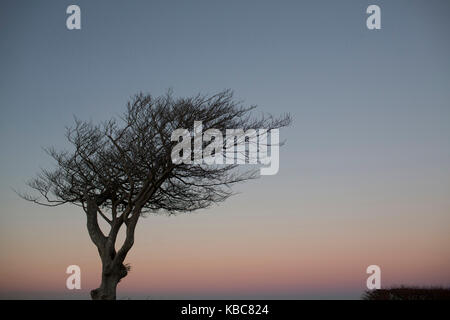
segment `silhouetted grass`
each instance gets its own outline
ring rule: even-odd
[[[365,300],[450,300],[450,288],[436,287],[412,287],[403,286],[399,287],[395,287],[387,289],[380,289],[368,290],[363,294],[362,299]]]

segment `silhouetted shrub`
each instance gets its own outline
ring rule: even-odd
[[[403,286],[398,288],[382,289],[368,290],[363,294],[362,299],[365,300],[450,300],[450,288],[432,287],[427,288],[417,287],[409,287]]]

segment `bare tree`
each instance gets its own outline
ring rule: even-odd
[[[20,195],[25,199],[45,206],[56,206],[68,203],[80,206],[86,212],[88,233],[100,256],[102,265],[102,277],[100,287],[91,291],[91,299],[115,299],[117,284],[130,271],[124,261],[134,242],[136,225],[144,212],[165,212],[171,214],[195,211],[225,200],[232,194],[231,186],[236,183],[257,177],[255,170],[237,168],[235,164],[214,165],[173,163],[171,157],[172,148],[176,142],[171,140],[171,134],[176,128],[192,128],[194,121],[202,121],[204,130],[214,128],[224,131],[228,128],[264,128],[271,129],[290,125],[291,119],[288,114],[276,119],[270,116],[254,118],[251,112],[256,106],[244,107],[241,102],[236,102],[231,91],[227,90],[211,96],[199,95],[187,98],[174,98],[170,91],[164,96],[154,98],[150,95],[138,94],[131,99],[123,116],[98,125],[75,119],[75,125],[67,130],[66,137],[74,149],[61,151],[51,148],[45,150],[57,162],[53,170],[43,170],[28,183],[35,193]],[[125,228],[125,239],[123,245],[116,251],[115,246],[119,230]],[[109,232],[103,233],[99,225],[99,219],[103,219],[109,226]]]

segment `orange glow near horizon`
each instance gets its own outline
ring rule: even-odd
[[[328,223],[315,219],[292,218],[288,221],[271,222],[271,218],[262,216],[256,224],[253,217],[241,218],[238,224],[223,224],[224,217],[219,214],[200,213],[189,216],[167,217],[150,217],[142,220],[138,228],[136,242],[126,261],[132,265],[131,273],[119,284],[119,295],[163,296],[177,294],[182,297],[217,295],[265,295],[272,297],[287,295],[295,296],[302,293],[347,290],[364,291],[366,278],[365,269],[369,264],[378,264],[382,270],[382,286],[405,284],[424,285],[448,285],[450,277],[450,263],[445,245],[449,240],[449,235],[429,237],[429,230],[416,226],[415,236],[411,238],[411,229],[395,232],[390,232],[400,227],[394,223],[387,226],[375,219],[371,221],[354,221],[351,230],[345,217]],[[0,286],[4,296],[9,292],[59,292],[70,298],[70,293],[65,287],[65,268],[71,264],[80,265],[82,272],[82,291],[86,292],[98,286],[100,279],[100,263],[94,246],[90,243],[83,225],[83,220],[80,216],[71,227],[61,230],[51,228],[34,243],[16,237],[15,250],[3,254],[3,265],[0,272]],[[33,233],[33,227],[29,226],[28,232]],[[235,211],[234,216],[244,215]]]

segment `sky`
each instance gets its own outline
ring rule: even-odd
[[[133,268],[118,286],[118,299],[223,298],[324,299],[358,299],[366,288],[366,266],[380,265],[382,286],[405,285],[450,285],[450,30],[449,1],[316,1],[82,1],[44,1],[2,0],[0,10],[0,299],[87,299],[100,282],[100,263],[95,246],[90,242],[85,225],[85,214],[77,206],[41,207],[20,199],[12,189],[25,190],[25,182],[41,169],[54,165],[42,149],[48,146],[67,147],[63,129],[73,123],[73,117],[100,122],[121,114],[129,98],[139,91],[159,96],[171,88],[178,97],[213,93],[230,87],[236,98],[275,115],[290,112],[295,122],[279,134],[287,142],[280,150],[280,170],[276,176],[265,176],[234,188],[240,193],[221,204],[195,213],[175,216],[152,215],[138,222],[135,245],[126,260]],[[66,30],[66,7],[74,3],[81,7],[81,30]],[[373,3],[381,7],[381,30],[366,29],[366,8]],[[81,266],[81,290],[66,289],[66,267],[73,264]]]

